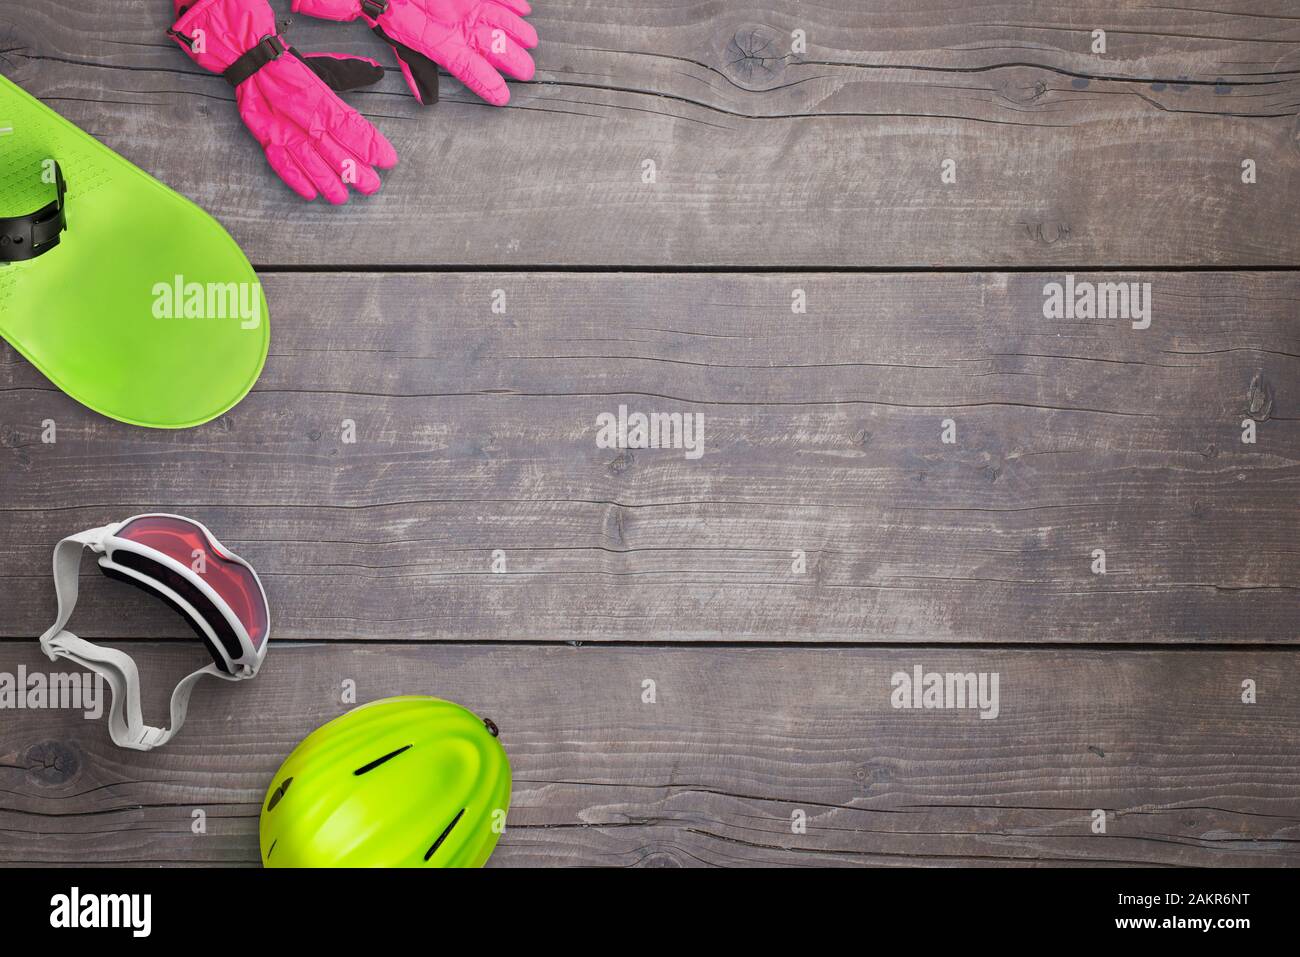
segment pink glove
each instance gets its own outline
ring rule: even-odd
[[[174,0],[178,19],[168,32],[197,64],[212,72],[223,74],[235,89],[236,102],[245,125],[263,147],[269,163],[288,186],[305,199],[312,200],[319,194],[335,205],[348,201],[348,184],[365,194],[374,194],[382,184],[374,167],[391,168],[398,160],[392,145],[363,117],[337,97],[326,80],[342,89],[354,88],[381,77],[383,68],[372,59],[331,54],[301,55],[277,36],[274,13],[266,0],[196,0]]]
[[[293,0],[293,12],[330,20],[345,21],[361,18],[393,48],[409,87],[420,102],[427,105],[437,99],[437,67],[439,63],[478,96],[499,107],[509,101],[509,90],[499,70],[523,81],[534,77],[535,65],[527,50],[538,46],[537,31],[521,18],[532,12],[527,0]]]

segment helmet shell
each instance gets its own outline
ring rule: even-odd
[[[509,805],[511,777],[508,759],[492,725],[455,703],[428,696],[400,696],[369,702],[321,726],[299,744],[275,774],[262,805],[259,832],[262,862],[269,867],[476,867],[484,865],[495,846]]]

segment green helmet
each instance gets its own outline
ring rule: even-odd
[[[316,729],[293,750],[273,779],[260,815],[260,848],[263,863],[269,867],[479,867],[487,861],[503,828],[511,790],[510,767],[495,726],[454,703],[427,696],[399,696],[364,704]]]

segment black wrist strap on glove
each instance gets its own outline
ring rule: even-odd
[[[18,217],[0,218],[0,264],[30,260],[47,252],[59,244],[61,232],[67,227],[64,206],[66,186],[59,164],[55,161],[53,165],[55,174],[56,196],[54,200],[33,213]]]
[[[268,63],[278,59],[291,49],[279,36],[271,34],[262,38],[259,42],[233,62],[222,75],[232,87],[236,87],[252,76]]]
[[[236,87],[254,75],[269,63],[289,54],[301,61],[337,93],[364,88],[377,82],[384,76],[382,68],[364,59],[326,54],[302,54],[283,40],[279,35],[269,34],[233,62],[221,75],[231,87]],[[178,39],[188,47],[193,48],[193,38],[170,28],[168,34]]]
[[[258,43],[241,55],[221,74],[232,87],[236,87],[252,76],[268,63],[280,58],[287,52],[293,52],[291,47],[276,34],[268,34],[260,39]],[[172,28],[168,28],[167,33],[180,41],[188,48],[193,49],[195,39]],[[178,20],[189,10],[189,6],[181,6],[177,11]]]

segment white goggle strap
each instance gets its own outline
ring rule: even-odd
[[[94,529],[64,539],[56,546],[53,564],[58,607],[58,620],[40,638],[41,647],[50,659],[66,658],[102,676],[110,687],[112,694],[108,723],[111,739],[120,747],[146,751],[166,743],[179,731],[185,719],[190,695],[199,678],[207,674],[235,681],[213,663],[190,674],[177,685],[172,694],[170,729],[160,729],[144,725],[140,703],[138,669],[130,656],[116,649],[97,646],[76,636],[64,628],[71,615],[77,599],[81,548],[97,544],[104,529]]]

